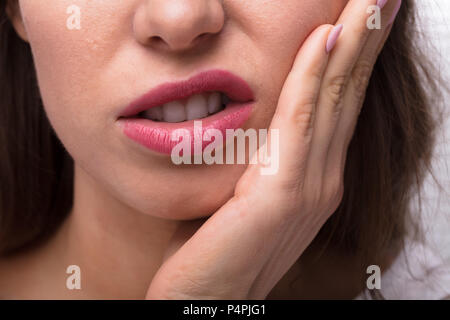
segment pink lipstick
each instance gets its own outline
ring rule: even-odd
[[[213,70],[200,73],[184,81],[161,84],[133,102],[123,110],[119,116],[118,123],[126,136],[135,142],[153,151],[165,154],[171,154],[172,150],[180,141],[172,141],[173,134],[176,130],[184,132],[192,142],[192,150],[194,150],[194,140],[198,140],[198,135],[204,136],[211,129],[220,130],[225,142],[226,130],[231,129],[235,130],[241,127],[250,116],[254,99],[254,95],[249,85],[241,78],[227,71],[221,70]],[[201,133],[194,129],[194,121],[201,121]],[[225,103],[221,109],[217,107],[219,94],[224,99],[221,103]],[[203,141],[202,150],[208,145],[213,141]],[[196,118],[197,113],[202,118]],[[211,112],[209,115],[205,108]]]

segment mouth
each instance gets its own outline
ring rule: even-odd
[[[223,135],[224,142],[227,129],[239,129],[250,116],[254,99],[253,92],[248,84],[241,78],[227,71],[219,70],[211,71],[203,72],[185,81],[163,84],[151,90],[127,106],[118,117],[117,123],[127,137],[150,150],[166,154],[170,154],[179,141],[173,137],[181,137],[178,129],[182,129],[183,142],[188,139],[194,150],[194,140],[204,136],[211,129],[219,130]],[[202,140],[202,150],[213,141],[206,142]],[[198,126],[199,122],[201,126],[199,130]]]
[[[227,105],[234,103],[224,92],[207,92],[206,93],[196,94],[186,99],[172,101],[143,111],[132,117],[138,117],[136,118],[146,119],[157,122],[178,123],[193,120],[199,120],[218,113],[226,108]]]

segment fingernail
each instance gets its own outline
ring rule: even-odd
[[[400,9],[402,4],[402,0],[396,0],[398,1],[394,10],[393,14],[390,19],[388,23],[388,26],[390,26],[394,21]]]
[[[333,48],[334,48],[339,37],[343,29],[343,25],[341,24],[339,24],[332,29],[328,37],[327,43],[326,46],[326,52],[329,53],[330,53]]]
[[[377,0],[377,6],[381,9],[385,6],[388,1],[389,0]]]

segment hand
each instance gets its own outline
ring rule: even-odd
[[[332,25],[321,25],[309,36],[300,49],[282,90],[270,128],[279,130],[280,138],[279,149],[280,153],[279,170],[276,175],[260,175],[260,165],[250,165],[237,184],[234,196],[200,227],[194,222],[190,223],[191,231],[183,230],[174,241],[175,251],[163,264],[154,277],[147,293],[147,299],[264,299],[312,241],[322,226],[337,208],[343,196],[343,175],[347,150],[354,131],[373,67],[390,31],[391,25],[387,25],[396,11],[397,0],[390,0],[382,11],[383,26],[381,30],[369,30],[366,25],[368,7],[375,4],[377,0],[350,0],[338,21],[344,25],[344,31],[330,54],[325,49],[330,33],[336,32]]]

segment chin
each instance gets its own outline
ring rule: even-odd
[[[200,177],[196,180],[183,178],[179,183],[167,183],[158,185],[164,189],[147,188],[153,192],[145,192],[134,193],[132,197],[122,194],[123,202],[127,203],[129,207],[135,208],[137,211],[147,215],[159,218],[173,220],[192,220],[209,217],[224,205],[234,194],[234,188],[239,177],[237,177],[231,181],[223,180],[217,177],[216,178],[208,176],[205,180]]]

